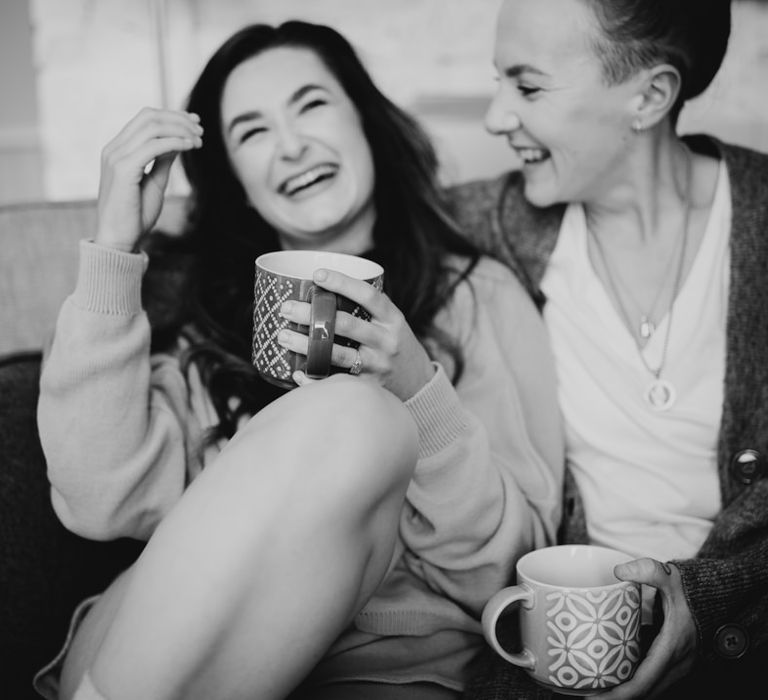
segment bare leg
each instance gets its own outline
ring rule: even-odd
[[[416,430],[404,406],[393,396],[367,381],[338,376],[291,392],[259,413],[189,487],[179,503],[158,528],[127,578],[123,577],[82,626],[82,636],[67,658],[65,700],[88,668],[96,688],[110,700],[135,699],[282,699],[305,676],[378,586],[391,561],[404,495],[417,457]]]
[[[349,682],[326,685],[311,689],[307,695],[303,695],[289,700],[455,700],[461,699],[461,693],[432,683],[387,684],[367,682]]]

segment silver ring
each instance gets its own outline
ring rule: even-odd
[[[356,350],[356,355],[355,359],[353,363],[349,369],[349,374],[356,376],[361,373],[363,364],[359,350],[360,349]]]

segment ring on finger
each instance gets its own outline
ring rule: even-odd
[[[357,349],[355,358],[352,364],[349,368],[349,374],[356,376],[361,373],[363,364],[361,356],[359,349]]]

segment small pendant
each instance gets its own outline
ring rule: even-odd
[[[655,326],[651,320],[647,316],[643,315],[640,320],[639,331],[639,336],[644,340],[649,339],[655,330]]]
[[[676,391],[673,385],[667,380],[656,378],[648,387],[645,393],[645,399],[656,411],[666,411],[673,405],[676,399]]]

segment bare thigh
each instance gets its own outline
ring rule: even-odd
[[[81,623],[75,635],[65,661],[61,677],[59,700],[70,700],[78,686],[85,672],[91,665],[108,629],[111,625],[116,612],[122,602],[132,571],[131,567],[115,579],[93,606]]]
[[[461,693],[432,683],[412,683],[399,685],[367,682],[346,682],[327,685],[311,689],[307,693],[295,698],[291,696],[290,700],[457,700],[461,697]]]

